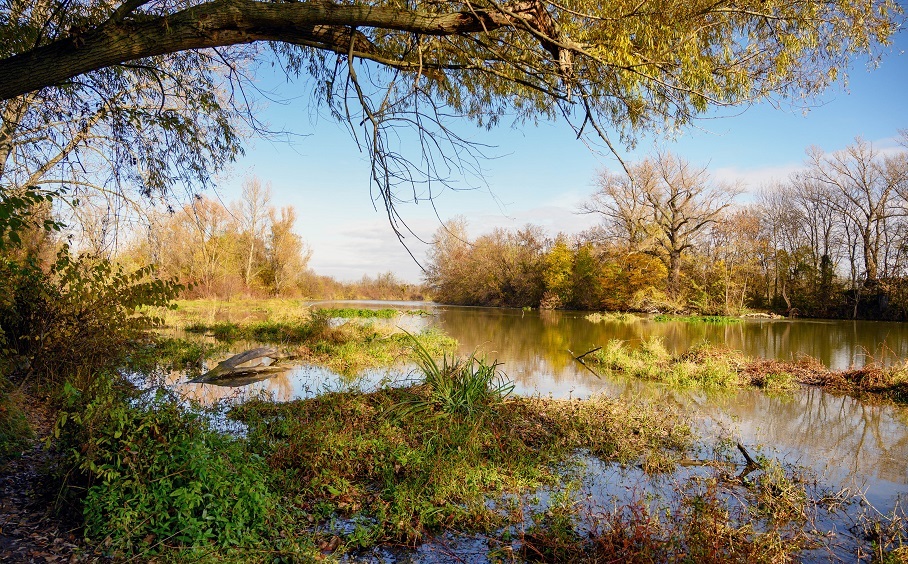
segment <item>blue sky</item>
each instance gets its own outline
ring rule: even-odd
[[[243,158],[218,175],[219,196],[226,201],[237,197],[243,178],[254,175],[271,184],[273,205],[294,205],[298,214],[297,231],[314,251],[310,265],[316,272],[350,280],[391,270],[406,281],[420,281],[420,269],[393,234],[381,207],[374,208],[369,185],[369,165],[366,155],[359,152],[348,131],[329,118],[316,116],[308,104],[311,95],[302,84],[282,84],[275,89],[279,96],[296,99],[286,104],[272,103],[264,107],[261,117],[272,129],[285,129],[301,135],[291,144],[252,139]],[[752,192],[774,178],[782,179],[801,165],[807,146],[816,145],[828,152],[843,148],[859,134],[879,148],[893,147],[898,130],[908,128],[908,37],[903,31],[872,72],[859,63],[850,70],[847,84],[837,83],[807,109],[784,104],[779,109],[767,103],[700,120],[673,139],[642,137],[634,150],[621,152],[631,160],[645,156],[658,144],[699,165],[708,165],[716,178],[743,181]],[[497,157],[483,162],[485,184],[474,181],[475,189],[442,192],[434,203],[441,220],[464,215],[474,236],[497,227],[517,228],[529,222],[542,225],[551,233],[579,231],[592,225],[596,218],[575,214],[578,204],[593,192],[593,179],[598,169],[619,167],[614,158],[588,150],[563,123],[543,123],[537,126],[502,127],[489,131],[466,125],[457,129],[467,137],[495,147],[489,151]],[[425,202],[400,206],[401,214],[421,239],[428,240],[439,225],[435,210]],[[405,241],[421,261],[427,247],[412,236]],[[281,83],[284,77],[264,77],[263,83]]]

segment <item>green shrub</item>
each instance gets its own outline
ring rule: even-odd
[[[43,269],[32,259],[22,261],[0,258],[0,288],[3,298],[0,302],[0,330],[5,338],[7,353],[15,359],[14,364],[20,369],[12,374],[12,379],[21,379],[29,375],[35,375],[44,380],[58,380],[80,371],[90,372],[115,365],[158,320],[144,311],[143,306],[167,306],[182,287],[174,282],[155,279],[153,267],[145,267],[129,273],[105,260],[72,257],[65,245],[47,270]]]
[[[117,388],[110,377],[98,376],[83,390],[65,384],[63,404],[54,432],[67,461],[63,469],[71,492],[84,492],[82,503],[86,538],[122,555],[155,553],[166,547],[200,547],[224,548],[254,545],[267,535],[267,518],[275,506],[275,498],[267,488],[267,468],[259,456],[246,451],[243,441],[213,430],[206,413],[199,408],[187,407],[163,391],[140,394]]]

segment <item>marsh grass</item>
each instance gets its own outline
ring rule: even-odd
[[[367,368],[396,365],[419,360],[419,353],[414,349],[410,334],[405,331],[384,325],[350,322],[333,326],[324,310],[316,310],[307,319],[292,321],[257,321],[248,323],[218,322],[213,324],[197,323],[188,326],[184,329],[190,333],[210,335],[219,342],[227,344],[237,341],[257,342],[281,346],[300,361],[325,367],[344,375],[351,375]],[[431,355],[438,357],[453,352],[457,344],[455,340],[434,329],[428,329],[411,336]]]
[[[166,325],[172,327],[181,327],[194,322],[211,324],[217,321],[247,322],[268,319],[279,321],[305,319],[309,314],[310,308],[304,300],[280,298],[266,299],[249,298],[251,299],[200,299],[175,301],[176,308],[162,313]]]
[[[834,371],[828,369],[816,359],[807,356],[791,361],[749,358],[737,351],[711,345],[706,343],[693,347],[683,354],[673,355],[667,351],[661,337],[652,337],[643,341],[634,349],[623,340],[610,340],[599,350],[584,359],[589,366],[634,377],[685,387],[697,386],[707,389],[728,389],[750,386],[781,393],[791,392],[801,385],[819,386],[831,392],[847,394],[870,400],[882,400],[908,404],[908,362],[886,367],[871,364],[858,369]]]
[[[832,493],[823,489],[809,470],[759,456],[764,466],[752,477],[742,480],[720,464],[707,472],[690,474],[654,493],[634,493],[627,499],[603,506],[601,501],[590,502],[583,492],[556,497],[544,511],[530,516],[532,523],[521,536],[520,555],[527,560],[545,562],[695,562],[699,563],[760,562],[774,563],[796,561],[801,550],[829,545],[830,539],[817,525],[819,515],[830,515],[840,510],[851,497],[847,490]]]
[[[878,511],[869,503],[865,503],[866,510],[859,518],[852,529],[855,534],[868,545],[870,561],[876,564],[903,564],[908,561],[908,512],[899,500],[892,511],[885,514]]]
[[[223,353],[227,348],[224,343],[215,343],[194,339],[189,339],[156,334],[152,339],[135,347],[126,359],[126,364],[130,370],[134,370],[146,374],[150,374],[159,369],[170,370],[187,370],[191,372],[197,372],[202,369],[204,360],[213,356]]]
[[[435,356],[412,334],[405,332],[412,344],[418,367],[422,374],[422,385],[428,392],[428,400],[417,396],[398,407],[398,414],[426,413],[436,406],[442,413],[472,417],[482,412],[493,409],[512,393],[515,387],[498,368],[500,364],[496,362],[489,363],[473,354],[465,359],[459,359],[443,354],[441,364],[435,360]]]
[[[313,310],[318,312],[331,318],[342,318],[346,319],[355,318],[363,318],[367,319],[371,318],[392,319],[402,315],[417,316],[427,316],[431,314],[428,311],[420,309],[414,310],[399,310],[387,308],[377,309],[355,308],[318,308]]]
[[[633,349],[622,340],[611,340],[603,348],[587,357],[590,364],[597,364],[606,370],[618,372],[634,377],[664,382],[682,387],[699,386],[706,388],[730,388],[739,385],[737,366],[739,357],[728,354],[714,354],[714,350],[707,347],[698,347],[683,355],[673,355],[665,348],[664,341],[659,337],[652,337],[642,341],[638,347]]]
[[[608,322],[630,323],[638,321],[642,319],[640,316],[629,312],[597,312],[585,316],[585,319],[593,323]]]
[[[375,309],[361,308],[324,308],[317,305],[308,305],[304,300],[280,298],[266,299],[251,299],[211,299],[177,300],[174,309],[158,308],[149,311],[162,318],[166,326],[174,328],[187,328],[194,325],[211,326],[219,322],[246,324],[263,321],[297,323],[305,321],[313,314],[325,316],[329,318],[371,318],[392,319],[400,315],[423,316],[431,315],[427,310],[399,310],[388,308]]]
[[[885,367],[877,365],[870,365],[857,369],[852,369],[841,371],[831,371],[819,376],[825,388],[833,391],[857,396],[863,399],[882,399],[892,401],[896,403],[908,403],[908,361],[904,361],[896,365]]]
[[[314,312],[305,318],[286,321],[278,320],[256,321],[246,323],[226,321],[221,321],[212,323],[194,322],[185,326],[187,332],[199,334],[211,334],[216,340],[228,342],[239,340],[256,341],[266,343],[299,344],[325,336],[330,332],[329,316],[319,312]]]
[[[265,456],[274,473],[273,481],[294,503],[322,519],[358,517],[361,530],[353,537],[362,546],[385,541],[414,542],[447,527],[467,531],[493,531],[505,525],[510,518],[491,508],[486,500],[508,493],[525,492],[560,481],[558,467],[580,448],[606,460],[641,464],[654,470],[665,470],[691,446],[693,439],[688,422],[671,409],[601,398],[581,402],[519,398],[502,399],[478,416],[432,400],[433,390],[425,384],[409,388],[384,390],[368,394],[334,393],[290,403],[251,402],[235,408],[231,415],[247,424],[251,445]],[[400,412],[400,406],[415,401],[424,402],[425,409]]]

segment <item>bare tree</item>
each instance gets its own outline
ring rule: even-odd
[[[899,188],[904,185],[908,176],[908,167],[904,166],[904,158],[883,155],[864,139],[857,138],[853,144],[828,156],[815,147],[808,150],[808,168],[805,177],[826,187],[830,203],[841,215],[860,244],[859,252],[863,265],[862,277],[866,285],[875,285],[880,275],[880,258],[885,254],[883,247],[887,222],[901,212],[895,204]]]
[[[665,152],[627,167],[625,175],[599,175],[599,190],[585,206],[584,211],[601,214],[609,226],[628,238],[628,245],[658,257],[664,264],[668,272],[667,284],[670,295],[677,297],[680,291],[682,258],[686,251],[692,248],[705,227],[717,221],[741,191],[740,187],[712,181],[705,167],[697,168],[681,157]]]
[[[258,178],[254,177],[243,182],[241,199],[238,205],[238,218],[240,222],[242,236],[246,251],[245,263],[243,269],[243,280],[246,288],[251,288],[257,272],[256,252],[264,253],[265,249],[261,248],[261,243],[264,239],[269,219],[269,210],[271,194],[270,183],[264,186]],[[271,220],[273,225],[274,220],[272,216]]]

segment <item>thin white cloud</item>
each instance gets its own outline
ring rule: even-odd
[[[724,182],[733,183],[739,182],[743,183],[747,191],[754,192],[775,182],[783,182],[793,174],[804,169],[806,165],[803,159],[796,162],[761,167],[743,168],[735,166],[715,168],[710,171],[714,179]],[[905,150],[898,142],[898,138],[892,137],[871,141],[872,146],[882,157],[894,155]],[[844,149],[844,146],[824,153],[827,155]]]
[[[718,181],[733,184],[741,182],[747,191],[754,192],[765,186],[777,181],[784,181],[793,173],[803,168],[803,163],[791,163],[783,165],[753,168],[726,167],[714,169],[711,172],[713,178]]]

